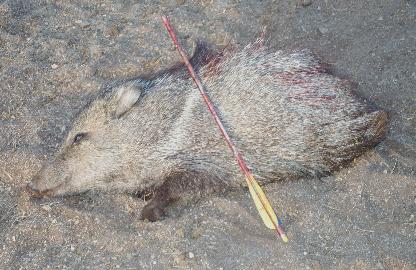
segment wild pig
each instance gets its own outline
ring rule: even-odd
[[[242,174],[184,66],[180,64],[152,76],[135,78],[103,88],[99,95],[84,107],[76,118],[61,147],[52,160],[48,161],[27,187],[35,195],[45,195],[52,196],[83,192],[91,189],[100,190],[135,191],[154,190],[154,196],[142,211],[142,217],[153,221],[163,217],[165,207],[171,202],[187,194],[201,194],[240,187],[244,183]],[[214,53],[199,45],[191,60],[233,141],[246,160],[258,181],[263,184],[284,179],[292,179],[304,176],[320,176],[325,175],[345,164],[382,140],[387,128],[387,115],[384,111],[372,109],[366,102],[353,95],[349,83],[328,73],[323,64],[308,50],[290,51],[271,51],[257,42],[238,50],[231,50],[220,53]]]

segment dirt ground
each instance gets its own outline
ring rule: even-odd
[[[112,1],[105,0],[95,1],[0,0],[0,269],[416,269],[416,0],[311,0],[243,1],[212,0],[140,1],[134,0]],[[267,26],[269,46],[274,49],[295,48],[310,48],[330,65],[334,73],[355,82],[358,93],[389,113],[390,127],[388,136],[378,147],[356,160],[348,167],[326,178],[279,182],[266,186],[265,190],[282,218],[290,240],[288,244],[281,243],[261,222],[247,191],[200,199],[191,206],[181,205],[169,209],[169,218],[161,222],[150,223],[139,220],[139,213],[145,202],[126,194],[111,194],[89,193],[65,198],[33,200],[21,189],[57,147],[74,115],[103,84],[112,80],[152,72],[167,66],[179,59],[160,19],[161,14],[169,15],[182,41],[190,46],[195,39],[205,40],[218,49],[230,44],[244,45],[257,38],[263,26]]]

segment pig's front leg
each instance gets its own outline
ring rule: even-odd
[[[180,171],[182,172],[173,173],[169,176],[166,179],[160,187],[156,189],[153,197],[149,203],[144,207],[141,213],[141,218],[146,219],[153,222],[165,218],[165,209],[168,205],[184,196],[189,197],[193,197],[198,194],[205,193],[212,193],[215,189],[215,183],[220,182],[208,173],[198,173],[190,171]]]

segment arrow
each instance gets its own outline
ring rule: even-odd
[[[173,29],[166,16],[162,16],[163,22],[172,40],[183,60],[190,74],[206,104],[216,123],[228,145],[235,157],[242,171],[245,175],[251,196],[262,219],[267,228],[274,229],[284,242],[288,242],[288,239],[284,231],[280,225],[281,223],[274,211],[262,189],[254,178],[252,173],[246,164],[246,163],[231,140],[223,125],[216,112],[212,103],[208,97],[200,81],[188,59],[188,57],[179,43]]]

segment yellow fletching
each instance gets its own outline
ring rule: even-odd
[[[278,220],[276,215],[266,196],[261,188],[257,182],[253,177],[254,176],[248,175],[250,176],[246,176],[246,178],[250,193],[252,197],[258,211],[266,227],[270,229],[276,229],[276,226],[278,226]],[[273,221],[271,219],[272,217]]]

